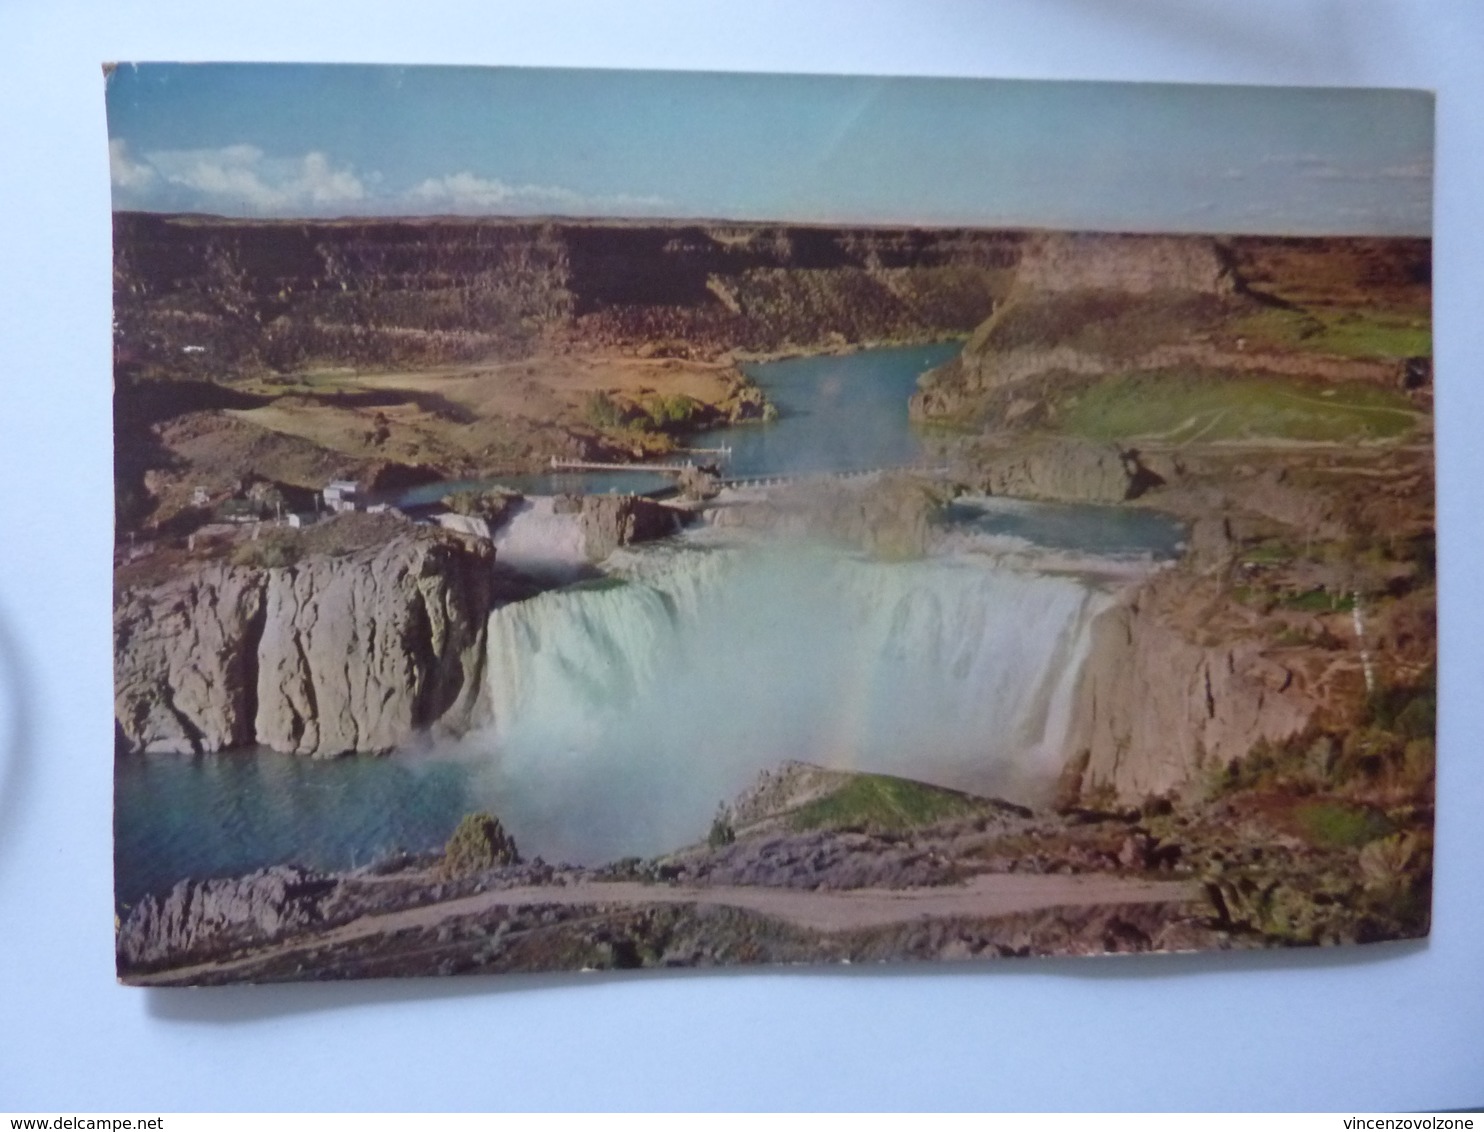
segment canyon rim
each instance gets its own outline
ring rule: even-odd
[[[1421,92],[358,66],[125,64],[106,70],[114,202],[115,949],[123,982],[155,985],[729,964],[902,961],[1357,944],[1426,936],[1431,914],[1437,653],[1431,335],[1431,98]]]

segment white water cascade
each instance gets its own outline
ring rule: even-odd
[[[574,578],[587,566],[584,536],[578,514],[570,512],[563,514],[556,512],[556,500],[550,496],[527,499],[518,504],[515,514],[505,521],[492,536],[499,562],[537,577],[548,578]]]
[[[672,849],[702,836],[716,805],[786,759],[898,774],[938,784],[1022,798],[1042,792],[1059,771],[1076,677],[1087,646],[1087,627],[1109,597],[1075,579],[994,568],[970,557],[887,564],[799,547],[709,550],[670,544],[620,556],[624,578],[555,591],[498,610],[490,617],[488,682],[494,723],[470,742],[484,769],[484,793],[519,840],[551,858],[592,861]]]

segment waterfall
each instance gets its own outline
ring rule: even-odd
[[[573,512],[557,513],[554,497],[546,496],[521,500],[514,514],[503,522],[493,535],[498,562],[539,578],[564,579],[577,577],[587,566],[585,543],[579,515]]]
[[[1059,770],[1089,623],[1109,598],[1078,580],[996,568],[968,556],[889,564],[803,548],[701,549],[673,544],[617,556],[623,576],[554,591],[497,610],[490,620],[488,680],[494,723],[473,740],[491,802],[517,836],[551,857],[596,860],[674,848],[700,836],[717,804],[749,783],[759,771],[793,758],[839,768],[894,773],[944,785],[1027,798],[1042,795]]]

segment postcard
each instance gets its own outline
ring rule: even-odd
[[[1432,96],[1416,91],[437,67],[123,63],[105,68],[113,203],[115,482],[114,596],[116,953],[122,982],[161,985],[654,967],[891,962],[1344,945],[1424,937],[1430,927],[1437,656],[1431,334]]]

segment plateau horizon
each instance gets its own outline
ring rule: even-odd
[[[1210,228],[1150,224],[1140,225],[1047,224],[1034,222],[939,219],[928,220],[910,215],[863,218],[828,215],[800,217],[687,214],[626,215],[543,213],[490,213],[345,212],[337,214],[306,213],[277,216],[264,216],[184,209],[115,208],[111,211],[115,217],[142,216],[193,223],[220,223],[246,227],[357,226],[371,224],[408,225],[450,225],[536,227],[544,225],[617,228],[788,228],[826,232],[844,229],[871,232],[919,231],[924,233],[963,232],[1035,235],[1177,236],[1216,239],[1246,237],[1361,239],[1383,236],[1430,239],[1431,230],[1380,232],[1367,228],[1282,228],[1270,226]]]

